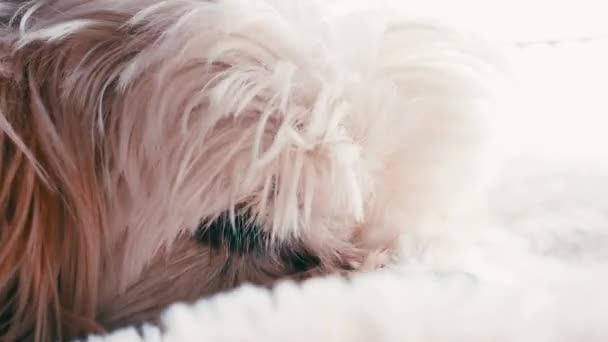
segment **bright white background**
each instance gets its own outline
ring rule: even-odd
[[[521,97],[516,100],[516,109],[507,114],[509,118],[503,128],[504,133],[512,135],[509,146],[514,154],[559,158],[608,159],[608,0],[405,0],[420,15],[437,17],[467,28],[506,48],[513,68],[516,87]]]
[[[516,93],[520,97],[513,99],[514,109],[507,113],[507,120],[503,120],[501,135],[509,135],[507,150],[516,156],[570,160],[574,158],[608,162],[608,0],[394,0],[408,10],[413,17],[432,18],[467,29],[504,48],[512,67]],[[363,5],[370,0],[347,0],[351,7],[355,2]]]

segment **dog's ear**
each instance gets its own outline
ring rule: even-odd
[[[118,72],[159,34],[151,28],[138,31],[136,25],[126,25],[134,9],[103,6],[88,0],[61,1],[19,2],[0,2],[0,138],[0,340],[11,340],[24,337],[38,341],[72,337],[101,329],[95,321],[100,297],[113,290],[99,289],[103,269],[112,269],[105,258],[118,247],[105,244],[109,240],[121,240],[111,229],[105,229],[107,213],[112,210],[106,204],[111,196],[107,179],[120,178],[114,174],[110,175],[113,143],[111,130],[127,119],[134,131],[137,124],[122,116],[112,118],[112,107],[115,102]]]
[[[42,112],[43,105],[34,110],[34,101],[41,101],[40,95],[33,92],[36,87],[34,78],[30,83],[18,68],[5,60],[0,81],[0,246],[0,313],[3,339],[14,340],[34,334],[38,340],[59,333],[60,328],[58,324],[62,311],[58,291],[58,279],[63,256],[72,252],[66,245],[71,238],[64,229],[66,223],[66,205],[61,198],[60,190],[54,176],[57,170],[47,167],[53,162],[45,158],[43,149],[52,148],[53,142],[39,135],[41,128],[52,134],[57,133],[47,114]]]
[[[97,175],[100,150],[91,129],[93,116],[83,115],[83,104],[58,93],[64,88],[62,83],[69,71],[67,67],[75,54],[67,50],[78,48],[65,43],[24,41],[28,34],[5,28],[0,39],[0,340],[28,340],[43,341],[76,336],[83,333],[98,330],[95,320],[102,247],[103,200]]]

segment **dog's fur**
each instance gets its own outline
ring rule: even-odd
[[[391,253],[401,232],[415,228],[430,211],[439,211],[458,191],[469,165],[461,160],[477,145],[480,112],[477,101],[483,96],[483,82],[478,82],[487,66],[464,37],[428,25],[395,21],[383,16],[332,15],[326,2],[269,0],[42,0],[0,2],[2,28],[0,41],[0,340],[66,338],[155,318],[168,303],[193,300],[246,282],[268,285],[280,278],[293,278],[379,266]]]

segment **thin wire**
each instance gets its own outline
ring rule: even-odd
[[[608,34],[602,34],[604,35],[587,36],[571,38],[564,38],[548,39],[525,41],[520,41],[514,42],[514,45],[520,48],[524,48],[538,46],[547,46],[552,47],[560,45],[569,44],[578,44],[591,43],[601,41],[608,41]]]

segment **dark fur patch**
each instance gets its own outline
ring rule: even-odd
[[[246,212],[236,213],[233,226],[228,212],[224,212],[211,222],[203,221],[194,235],[194,239],[199,243],[217,250],[224,250],[237,255],[255,258],[266,257],[274,258],[284,266],[288,273],[295,274],[305,272],[320,265],[320,258],[311,254],[301,243],[292,243],[270,247],[270,236],[255,222],[251,215]]]
[[[235,215],[233,226],[228,212],[224,212],[211,222],[207,221],[203,221],[195,233],[194,237],[197,242],[216,249],[227,248],[231,253],[248,254],[264,248],[268,238],[267,234],[259,227],[247,213],[239,213]]]

